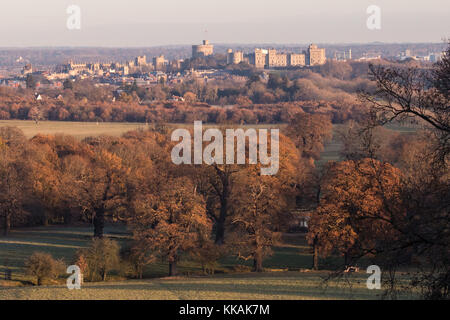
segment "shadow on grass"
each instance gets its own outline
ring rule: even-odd
[[[242,296],[252,296],[269,297],[273,299],[287,296],[293,299],[379,299],[376,293],[365,288],[360,285],[362,278],[359,277],[354,279],[355,283],[353,289],[342,284],[330,283],[328,287],[322,286],[322,279],[318,274],[310,275],[294,275],[281,274],[277,277],[272,274],[243,274],[219,277],[203,278],[174,279],[154,280],[144,282],[142,281],[135,281],[122,284],[88,284],[85,289],[104,290],[126,290],[156,292],[165,292],[169,291],[173,294],[183,299],[192,299],[197,294],[201,292],[203,297],[215,297],[226,294],[237,297]]]

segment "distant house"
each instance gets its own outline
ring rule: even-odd
[[[114,102],[120,98],[123,92],[124,93],[125,91],[121,89],[116,89],[118,90],[114,90],[113,93],[113,99],[112,101]]]
[[[172,101],[184,102],[185,100],[184,98],[179,96],[173,95],[171,99],[169,100]]]
[[[296,208],[291,211],[292,218],[291,219],[289,223],[289,230],[292,232],[304,232],[308,230],[308,223],[312,213],[313,209],[306,209]]]
[[[42,96],[40,94],[36,93],[35,94],[35,100],[37,101],[41,101],[42,100]]]

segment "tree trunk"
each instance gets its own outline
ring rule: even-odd
[[[107,274],[106,270],[107,269],[103,270],[102,275],[102,281],[106,281]]]
[[[49,224],[49,219],[48,215],[46,211],[44,211],[42,218],[42,225],[44,226],[48,226]]]
[[[318,243],[317,235],[314,239],[313,244],[313,270],[317,270],[319,269],[318,262]]]
[[[230,182],[230,173],[222,171],[216,168],[218,174],[222,185],[222,191],[218,193],[220,200],[220,211],[219,216],[216,223],[216,233],[215,244],[219,245],[223,245],[225,242],[225,227],[228,211],[228,201],[230,192],[229,188]]]
[[[72,220],[72,216],[71,211],[70,209],[65,209],[64,212],[64,224],[68,225],[71,224]]]
[[[104,228],[105,217],[105,213],[103,208],[96,210],[93,222],[94,226],[94,237],[97,238],[103,238]]]
[[[217,220],[216,231],[215,244],[219,245],[223,245],[225,240],[224,238],[225,230],[225,222],[226,212],[223,216],[222,212],[222,208],[221,207],[219,219]]]
[[[177,274],[177,264],[175,260],[174,262],[170,262],[169,265],[169,274],[170,278],[172,276],[176,276]]]
[[[263,272],[263,263],[262,250],[261,248],[257,248],[255,253],[254,256],[254,267],[253,265],[254,272]]]
[[[219,245],[223,245],[225,241],[225,225],[227,214],[228,200],[228,192],[224,192],[224,193],[221,198],[221,204],[219,217],[217,221],[216,229],[216,233],[215,244]]]
[[[4,218],[4,235],[7,236],[9,235],[9,232],[11,228],[11,217],[9,213],[7,213]]]

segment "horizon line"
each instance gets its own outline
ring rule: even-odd
[[[444,39],[440,41],[431,41],[427,42],[421,41],[415,42],[383,41],[361,42],[316,42],[294,43],[260,42],[256,43],[226,43],[222,42],[214,43],[210,43],[216,46],[248,46],[250,47],[259,45],[296,46],[307,46],[312,43],[319,45],[336,46],[361,45],[391,45],[395,44],[402,45],[414,44],[412,45],[423,44],[442,44],[446,45],[448,42]],[[97,46],[91,45],[59,45],[51,46],[47,45],[41,46],[36,46],[32,45],[28,46],[4,46],[0,45],[0,49],[72,49],[90,48],[121,49],[153,48],[176,47],[189,47],[196,44],[167,44],[163,45],[138,45],[134,46],[106,45],[101,45]]]

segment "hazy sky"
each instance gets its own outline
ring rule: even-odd
[[[440,42],[442,38],[450,38],[450,0],[254,0],[51,0],[0,0],[0,47],[25,46],[151,46],[173,44],[190,44],[199,42],[204,38],[208,38],[214,43],[279,43],[302,44],[313,42],[322,43],[389,42]],[[371,31],[366,28],[366,21],[369,15],[365,12],[369,5],[377,5],[382,9],[381,30]],[[66,12],[67,7],[74,4],[81,8],[81,30],[67,30],[66,23],[69,16]]]

